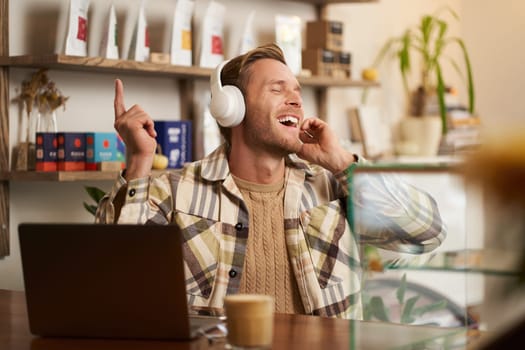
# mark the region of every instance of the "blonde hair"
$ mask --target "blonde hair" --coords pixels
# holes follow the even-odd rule
[[[238,87],[244,96],[252,71],[250,69],[254,62],[260,59],[274,59],[285,64],[286,64],[285,58],[283,52],[278,45],[272,43],[263,45],[249,51],[230,60],[223,68],[221,72],[221,81],[222,85],[232,85]],[[219,126],[220,132],[229,147],[231,143],[231,128]]]

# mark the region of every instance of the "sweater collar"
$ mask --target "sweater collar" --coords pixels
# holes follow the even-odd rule
[[[209,181],[224,181],[230,173],[227,156],[226,145],[222,144],[207,156],[201,160],[201,177]],[[313,172],[310,164],[296,156],[294,153],[285,157],[285,162],[286,166],[295,169],[304,171],[307,176],[311,176]]]

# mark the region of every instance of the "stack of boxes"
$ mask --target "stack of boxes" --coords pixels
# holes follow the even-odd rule
[[[38,132],[36,135],[36,171],[78,171],[91,170],[108,171],[121,169],[124,165],[124,144],[118,135],[114,132]]]
[[[116,171],[125,167],[125,144],[118,134],[114,132],[37,132],[36,137],[36,171],[43,171]],[[169,158],[168,168],[182,168],[186,162],[192,162],[192,121],[155,121],[155,129],[157,133],[157,143],[161,147],[162,153]]]
[[[303,68],[310,70],[313,75],[320,76],[326,76],[343,79],[349,79],[351,76],[351,53],[343,51],[343,23],[338,21],[319,20],[315,21],[307,22],[306,29],[306,48],[302,53]]]

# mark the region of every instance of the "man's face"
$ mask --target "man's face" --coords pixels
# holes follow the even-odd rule
[[[299,127],[303,119],[302,99],[300,92],[300,86],[296,78],[286,65],[274,59],[260,59],[252,64],[250,71],[245,93],[246,107],[245,121],[242,125],[245,144],[253,150],[267,152],[281,156],[299,151],[301,144],[299,138]]]

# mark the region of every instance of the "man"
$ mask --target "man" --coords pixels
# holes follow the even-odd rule
[[[156,146],[153,120],[138,106],[125,108],[122,82],[116,80],[115,99],[115,127],[127,145],[127,168],[119,177],[111,192],[101,201],[97,215],[97,222],[176,224],[182,228],[189,305],[222,307],[224,295],[235,293],[261,293],[275,296],[277,312],[300,313],[361,319],[359,246],[346,220],[345,200],[348,193],[347,174],[360,159],[344,149],[326,123],[316,118],[304,119],[300,85],[286,64],[282,52],[276,45],[270,44],[253,50],[228,62],[221,71],[221,84],[238,86],[243,95],[245,107],[244,119],[237,126],[220,128],[226,142],[202,160],[187,165],[184,169],[167,173],[155,178],[149,175]],[[445,234],[435,203],[428,195],[406,184],[372,179],[366,183],[354,184],[354,190],[363,201],[373,199],[364,216],[375,218],[368,223],[356,221],[356,229],[363,239],[384,248],[407,252],[426,252],[438,246]]]

